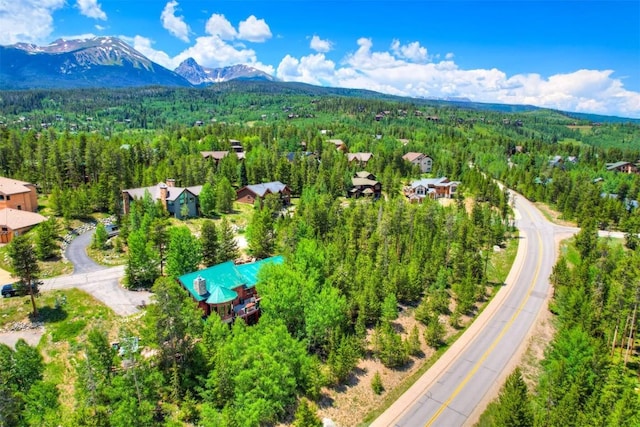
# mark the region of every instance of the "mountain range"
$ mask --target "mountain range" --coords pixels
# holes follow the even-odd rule
[[[244,65],[237,65],[216,69],[201,67],[193,58],[188,58],[172,71],[152,61],[117,37],[95,37],[86,39],[59,39],[46,46],[23,43],[0,47],[0,89],[71,88],[101,87],[107,88],[157,85],[179,87],[204,86],[236,79],[275,81],[275,78],[257,69]]]

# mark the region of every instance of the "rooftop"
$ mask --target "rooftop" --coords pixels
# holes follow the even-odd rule
[[[6,195],[26,193],[31,191],[30,187],[34,185],[30,183],[4,177],[0,177],[0,193]]]
[[[47,218],[37,213],[27,211],[8,208],[0,209],[0,225],[7,227],[13,230],[34,226],[42,222],[46,221]]]
[[[236,298],[238,294],[233,290],[240,286],[245,286],[248,288],[254,287],[258,281],[257,277],[260,270],[265,264],[281,264],[285,261],[282,256],[275,256],[251,263],[236,265],[231,261],[223,263],[201,270],[189,273],[177,278],[197,301],[205,301],[211,304],[217,304],[230,301]],[[207,290],[207,294],[201,295],[194,289],[194,279],[201,278],[205,280],[205,285]]]

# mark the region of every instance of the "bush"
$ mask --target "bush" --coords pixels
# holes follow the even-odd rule
[[[376,372],[371,382],[371,386],[373,390],[376,395],[380,395],[384,391],[384,387],[382,383],[381,377],[379,372]]]

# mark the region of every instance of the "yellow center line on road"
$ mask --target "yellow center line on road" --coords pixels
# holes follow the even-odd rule
[[[539,245],[538,251],[539,255],[533,279],[528,289],[527,296],[521,303],[500,333],[494,340],[490,346],[476,363],[472,369],[445,402],[440,407],[436,413],[431,417],[425,425],[425,427],[431,426],[453,400],[462,390],[479,369],[482,364],[508,331],[528,300],[538,279],[539,274],[542,262],[542,240],[539,230],[536,229],[536,234],[538,239]],[[527,211],[527,216],[532,217]]]

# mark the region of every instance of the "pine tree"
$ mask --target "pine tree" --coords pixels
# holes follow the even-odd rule
[[[227,220],[224,217],[220,226],[220,243],[219,262],[224,262],[238,258],[239,254],[238,246],[231,226]]]
[[[46,221],[42,223],[38,226],[38,231],[35,238],[36,242],[36,252],[39,260],[45,260],[58,255],[59,249],[56,239],[57,239],[58,229],[58,225],[55,218],[51,217]]]
[[[219,261],[221,246],[218,237],[218,233],[214,221],[206,221],[202,224],[200,242],[202,250],[202,260],[204,265],[208,267],[217,264]]]
[[[36,252],[28,236],[24,235],[15,236],[8,246],[8,254],[15,274],[28,289],[31,299],[33,311],[33,315],[37,316],[37,307],[35,301],[35,283],[39,277],[40,269],[37,261]]]
[[[499,405],[495,417],[496,426],[513,427],[519,427],[532,426],[534,419],[527,388],[522,376],[520,369],[516,368],[512,374],[508,377],[504,386],[499,395],[498,403]]]
[[[314,406],[307,398],[302,398],[299,404],[295,414],[295,418],[293,424],[294,427],[320,427],[323,425],[322,422],[318,417],[314,410]]]

